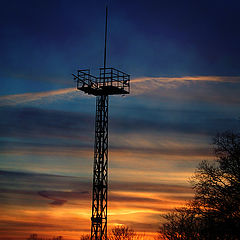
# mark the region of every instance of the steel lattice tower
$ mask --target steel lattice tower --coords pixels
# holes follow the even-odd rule
[[[113,68],[106,68],[106,54],[107,32],[107,27],[108,9],[106,6],[105,42],[104,55],[104,67],[100,69],[100,74],[98,78],[90,74],[90,70],[78,70],[77,75],[73,74],[74,78],[77,83],[77,89],[82,91],[85,93],[96,96],[96,110],[95,133],[94,155],[93,178],[92,205],[91,230],[91,240],[107,240],[107,210],[108,188],[108,111],[109,95],[122,95],[129,94],[130,90],[130,75]]]

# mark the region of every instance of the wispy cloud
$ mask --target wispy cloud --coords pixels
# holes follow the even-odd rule
[[[176,82],[181,82],[183,83],[189,81],[199,81],[218,82],[227,82],[236,83],[240,83],[240,76],[185,76],[181,77],[143,77],[132,79],[132,82],[136,83],[137,82],[154,81],[167,83]]]
[[[132,94],[137,95],[147,93],[150,91],[155,90],[159,88],[168,89],[173,89],[182,86],[187,85],[192,82],[199,83],[236,83],[236,84],[240,83],[240,76],[184,76],[182,77],[145,77],[135,78],[131,80],[132,86]],[[58,99],[62,97],[66,98],[67,94],[71,99],[79,95],[79,90],[76,96],[76,88],[65,88],[61,89],[50,91],[31,93],[16,94],[3,96],[0,96],[0,106],[6,106],[11,105],[24,104],[33,102],[46,100],[49,101],[49,99],[53,100],[57,97]],[[89,95],[84,94],[85,97]]]
[[[58,198],[52,196],[46,191],[39,191],[38,194],[43,197],[54,201],[49,204],[57,206],[62,206],[63,204],[67,202],[67,200]]]
[[[89,114],[81,113],[68,112],[52,110],[44,110],[40,108],[35,108],[15,107],[10,106],[6,107],[1,108],[2,117],[0,121],[0,128],[1,136],[22,137],[34,137],[67,138],[72,138],[74,137],[80,139],[88,139],[89,132],[92,126],[91,125],[92,119]]]
[[[240,82],[240,76],[185,76],[181,77],[143,77],[132,79],[131,81],[134,87],[132,89],[133,94],[137,95],[146,93],[150,91],[155,90],[159,88],[168,89],[174,89],[185,85],[189,85],[191,83],[206,83],[204,84],[211,83],[226,83],[239,84]]]
[[[68,94],[76,92],[76,89],[74,88],[64,88],[62,89],[50,91],[41,92],[31,93],[17,94],[2,96],[0,96],[0,106],[12,105],[21,104],[42,100],[46,98],[59,96]]]

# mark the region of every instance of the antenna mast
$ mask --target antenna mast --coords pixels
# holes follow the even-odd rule
[[[105,29],[105,40],[104,55],[104,70],[106,67],[106,60],[107,46],[107,26],[108,12],[108,7],[106,4],[106,14]]]

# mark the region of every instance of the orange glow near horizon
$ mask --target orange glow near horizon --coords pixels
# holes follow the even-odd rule
[[[35,233],[42,237],[62,236],[67,240],[78,240],[82,234],[90,234],[91,202],[92,149],[84,148],[80,150],[59,148],[53,149],[46,147],[42,148],[36,147],[34,148],[22,148],[14,149],[10,152],[4,153],[6,158],[12,155],[22,160],[15,165],[24,173],[6,172],[6,177],[3,181],[7,190],[2,192],[3,198],[9,200],[2,203],[1,210],[0,240],[24,240],[31,234]],[[112,142],[117,140],[123,149],[111,149],[109,167],[108,229],[120,224],[126,225],[134,229],[138,233],[143,235],[145,239],[153,239],[162,220],[161,215],[167,213],[173,209],[184,205],[186,201],[192,198],[193,194],[187,179],[192,176],[194,167],[201,159],[212,158],[204,141],[198,138],[195,143],[190,136],[176,136],[154,136],[146,135],[143,141],[138,134],[126,136],[121,136],[116,140],[116,136],[112,134]],[[33,155],[36,162],[29,164],[28,158],[32,159]],[[178,167],[185,164],[188,168]],[[129,139],[125,144],[124,139]]]
[[[81,234],[88,234],[90,229],[90,219],[91,213],[90,198],[89,201],[74,198],[62,206],[51,206],[48,199],[42,199],[45,203],[45,207],[16,206],[9,209],[3,208],[1,214],[1,221],[5,229],[1,230],[1,235],[0,239],[26,239],[31,233],[35,233],[42,237],[62,236],[67,240],[79,240]],[[172,193],[140,192],[126,191],[112,191],[110,194],[108,221],[109,229],[120,224],[125,224],[131,227],[137,232],[144,234],[144,239],[152,239],[158,228],[160,221],[160,214],[170,211],[172,208],[180,206],[184,204],[184,200],[177,200],[173,197],[180,194]],[[181,195],[186,198],[191,197],[191,193],[182,193]],[[42,196],[36,196],[34,200],[39,201]],[[11,228],[15,225],[14,230]]]
[[[32,164],[29,169],[37,173],[6,173],[14,176],[3,180],[8,190],[2,192],[2,196],[9,201],[2,203],[1,210],[0,240],[24,240],[31,234],[35,233],[42,237],[62,236],[67,240],[78,240],[82,234],[89,234],[90,230],[91,204],[91,174],[92,162],[90,158],[92,154],[92,149],[86,149],[66,151],[64,148],[53,150],[46,148],[40,149],[21,149],[6,153],[6,158],[10,155],[19,156],[24,160],[33,155],[41,159],[40,163]],[[192,198],[193,194],[187,179],[193,175],[191,163],[194,167],[199,160],[210,156],[209,152],[202,150],[206,146],[200,142],[200,150],[193,156],[183,149],[194,152],[195,143],[183,137],[184,142],[169,136],[163,145],[160,137],[150,140],[152,136],[146,136],[143,142],[137,134],[128,138],[129,142],[128,147],[123,151],[116,149],[111,149],[110,156],[108,218],[108,229],[120,224],[126,225],[134,229],[138,233],[143,235],[145,239],[153,239],[162,220],[161,215],[167,213],[173,209],[184,205],[186,201]],[[148,146],[148,151],[135,149],[135,145]],[[188,170],[179,168],[176,166],[184,163],[189,165]],[[51,159],[45,167],[41,161]],[[27,170],[29,165],[26,163],[21,165]],[[15,181],[17,188],[12,185],[11,178]],[[83,161],[78,161],[78,156],[82,157]],[[64,175],[56,174],[64,170]],[[118,141],[122,141],[121,136]]]

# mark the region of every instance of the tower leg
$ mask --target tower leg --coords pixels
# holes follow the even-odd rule
[[[91,240],[107,240],[107,202],[108,180],[108,102],[109,96],[97,96],[96,101],[96,111],[95,134],[94,159],[93,174],[93,186],[92,207],[91,230]]]

